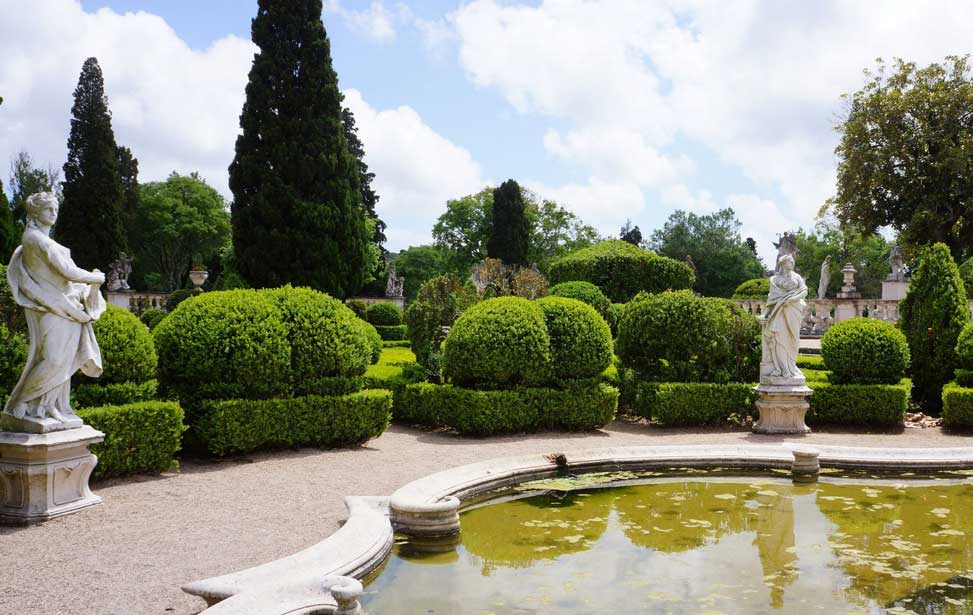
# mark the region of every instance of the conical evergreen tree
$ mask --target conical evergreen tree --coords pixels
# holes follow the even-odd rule
[[[258,13],[252,22],[252,39],[259,49],[251,68],[241,120],[242,133],[237,139],[235,157],[230,167],[230,187],[235,198],[232,206],[233,242],[239,273],[254,287],[271,287],[289,283],[309,286],[343,299],[360,288],[368,240],[360,194],[359,169],[346,144],[342,121],[342,99],[330,58],[330,44],[321,20],[322,0],[258,0]]]
[[[957,362],[955,349],[959,335],[970,318],[966,292],[957,266],[946,244],[937,243],[920,256],[918,268],[912,276],[906,296],[900,304],[899,326],[908,341],[911,356],[912,398],[925,411],[937,412],[942,406],[942,387],[953,378]]]
[[[122,188],[122,194],[121,209],[123,224],[126,231],[126,237],[133,232],[134,228],[136,211],[140,192],[140,186],[138,180],[138,160],[133,155],[129,148],[119,145],[116,150],[116,157],[118,162],[119,178]]]
[[[89,58],[84,63],[74,97],[70,134],[68,141],[68,159],[64,166],[63,199],[54,232],[55,240],[71,249],[74,262],[85,269],[99,268],[104,271],[120,252],[126,249],[125,233],[122,222],[122,187],[119,176],[116,144],[104,89],[103,76],[96,58]]]
[[[376,227],[371,241],[381,247],[387,239],[384,233],[387,226],[378,216],[376,212],[376,205],[380,198],[370,185],[375,177],[375,173],[369,172],[368,167],[364,160],[365,153],[363,144],[358,136],[358,131],[353,113],[347,107],[342,110],[342,117],[346,140],[350,154],[355,157],[358,163],[361,198],[361,203],[368,215],[376,220]],[[383,255],[387,252],[382,248]]]
[[[528,255],[531,227],[526,215],[526,208],[519,184],[512,179],[503,183],[493,194],[493,219],[491,232],[487,245],[488,257],[502,260],[506,265],[517,266],[526,266],[528,262]]]

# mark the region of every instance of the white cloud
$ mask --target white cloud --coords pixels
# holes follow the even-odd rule
[[[488,183],[469,151],[452,143],[428,126],[415,110],[407,106],[379,111],[370,106],[356,89],[345,90],[345,104],[354,113],[360,137],[365,145],[366,162],[376,177],[373,186],[379,195],[378,214],[388,225],[387,234],[391,250],[430,241],[432,227],[448,199],[477,192]]]
[[[647,200],[658,194],[663,205],[690,203],[693,208],[725,206],[726,198],[698,197],[721,189],[673,154],[681,143],[702,146],[753,184],[760,205],[746,201],[749,207],[787,211],[787,217],[753,217],[754,225],[785,223],[807,225],[834,188],[834,149],[837,139],[832,127],[843,106],[838,96],[863,86],[862,68],[874,66],[874,58],[900,56],[923,64],[969,50],[968,24],[973,16],[973,3],[948,3],[931,6],[906,0],[891,0],[877,5],[831,0],[816,2],[770,0],[645,2],[641,0],[544,0],[530,6],[490,0],[472,0],[447,17],[458,38],[458,60],[474,84],[498,91],[515,109],[558,124],[544,135],[544,147],[556,158],[577,163],[592,174],[621,187],[633,183],[645,190]]]
[[[409,18],[411,14],[406,6],[401,4],[397,11],[388,10],[382,0],[373,0],[367,8],[359,10],[348,9],[338,0],[334,0],[326,3],[324,9],[341,17],[348,29],[357,35],[377,44],[386,44],[396,39],[398,26],[402,21]]]

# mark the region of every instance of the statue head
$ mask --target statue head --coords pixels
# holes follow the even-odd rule
[[[795,262],[793,256],[789,254],[784,254],[786,255],[781,256],[778,262],[779,268],[781,272],[785,273],[789,273],[793,271],[795,266]]]
[[[26,203],[27,216],[30,220],[35,222],[42,226],[49,227],[56,222],[59,206],[56,196],[50,192],[43,192],[34,194],[27,198]]]

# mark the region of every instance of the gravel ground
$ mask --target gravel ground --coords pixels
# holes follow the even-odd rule
[[[286,556],[317,542],[336,530],[344,512],[343,495],[387,495],[407,482],[442,469],[500,456],[630,445],[733,443],[773,443],[787,438],[755,435],[745,431],[668,430],[619,420],[603,430],[581,434],[552,433],[472,439],[396,426],[360,449],[323,451],[311,449],[265,453],[221,462],[184,461],[180,473],[113,480],[92,485],[105,502],[101,507],[31,528],[0,528],[0,615],[191,615],[203,610],[205,602],[180,592],[180,584],[245,568]],[[944,433],[940,428],[876,434],[843,432],[815,433],[804,438],[809,443],[886,447],[936,447],[973,445],[971,437]]]

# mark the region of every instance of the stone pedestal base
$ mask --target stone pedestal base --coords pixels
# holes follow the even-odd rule
[[[88,481],[97,463],[97,457],[89,452],[89,445],[104,441],[104,434],[88,426],[43,434],[0,432],[0,525],[24,525],[42,522],[100,504],[102,500],[91,492]]]
[[[753,428],[753,432],[764,434],[803,434],[811,431],[805,423],[805,416],[809,406],[808,399],[812,393],[811,389],[806,386],[805,379],[787,378],[788,384],[761,384],[753,389],[760,395],[756,405],[759,411],[759,419]]]

